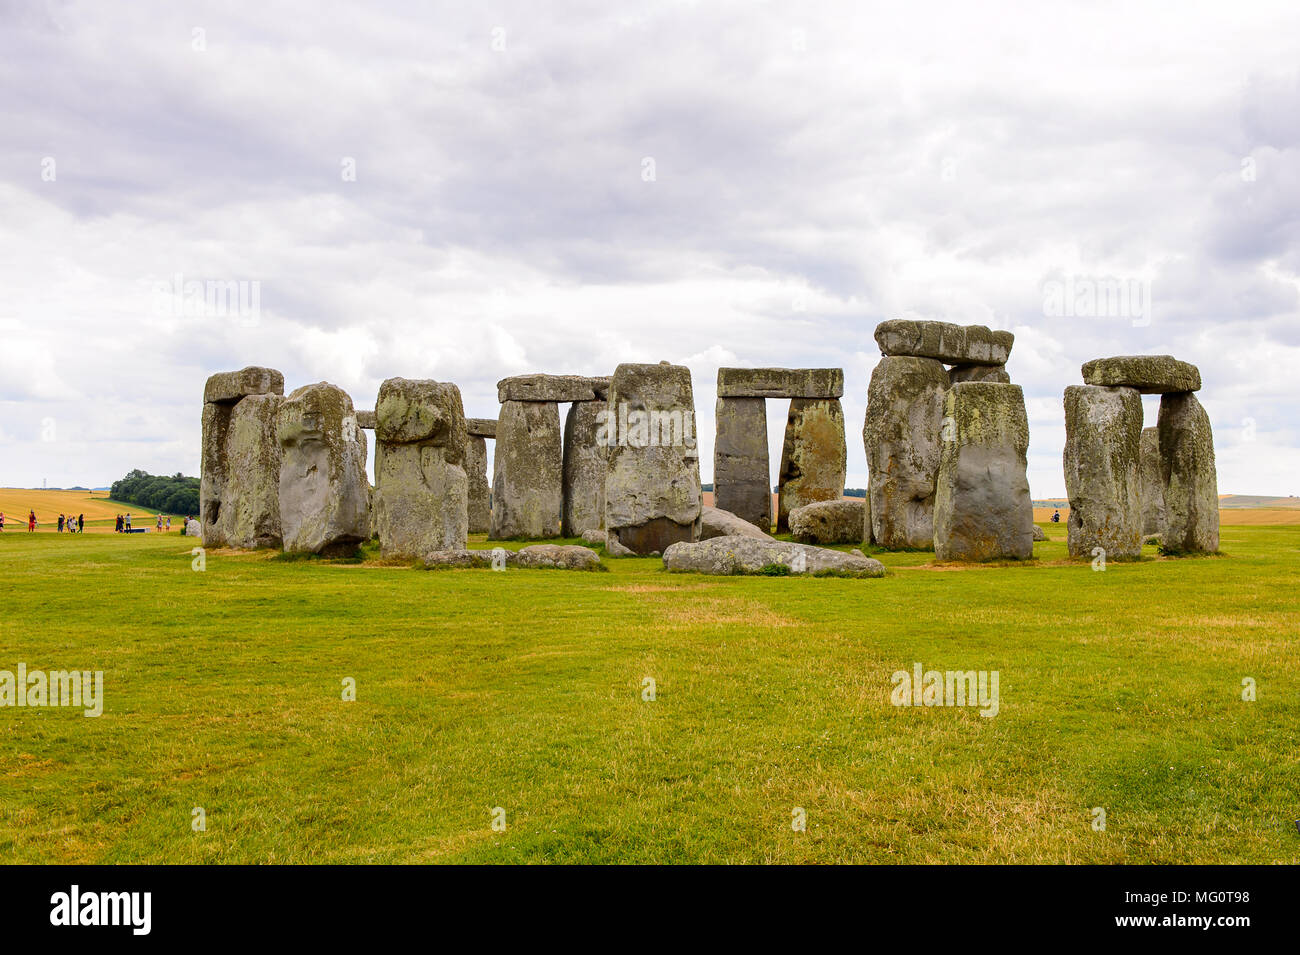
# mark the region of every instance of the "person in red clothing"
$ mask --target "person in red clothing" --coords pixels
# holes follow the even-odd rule
[[[28,527],[29,532],[34,532],[37,522],[34,510],[29,512]]]

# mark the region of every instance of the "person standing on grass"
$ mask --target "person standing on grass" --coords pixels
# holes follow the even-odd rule
[[[34,510],[30,511],[29,510],[28,527],[29,532],[34,532],[37,522]]]
[[[84,533],[84,513],[78,514],[78,533]]]
[[[57,533],[62,533],[64,529],[64,523],[65,519],[64,516],[61,512],[58,518],[57,529]]]
[[[132,529],[132,520],[130,512],[126,512],[124,520],[124,530],[128,532]]]
[[[0,511],[0,533],[3,533],[4,529],[5,518],[3,511]]]
[[[161,533],[163,526],[163,517],[161,513],[157,514],[155,529],[157,533]]]
[[[171,516],[167,516],[165,523],[165,532],[170,532],[171,520]]]

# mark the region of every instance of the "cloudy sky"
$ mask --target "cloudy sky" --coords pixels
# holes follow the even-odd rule
[[[1200,365],[1224,493],[1300,493],[1300,6],[1295,3],[933,4],[664,2],[431,4],[76,2],[0,1],[0,486],[103,486],[132,468],[198,474],[202,383],[210,373],[259,363],[283,370],[288,387],[329,379],[369,409],[382,379],[396,375],[456,381],[470,416],[496,416],[496,380],[528,371],[608,375],[618,362],[671,360],[692,367],[705,481],[711,479],[715,371],[720,365],[843,366],[851,487],[867,481],[861,426],[878,321],[899,316],[985,324],[1016,332],[1009,372],[1025,388],[1031,424],[1030,479],[1035,497],[1062,495],[1063,391],[1090,357],[1167,352]],[[222,314],[185,297],[187,282],[237,283],[247,306]],[[785,409],[769,401],[771,445],[778,452]],[[1123,301],[1090,294],[1109,287],[1133,293]]]

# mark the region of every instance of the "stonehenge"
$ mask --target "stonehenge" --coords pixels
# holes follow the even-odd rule
[[[323,554],[345,553],[370,536],[369,486],[366,474],[366,440],[357,423],[351,399],[343,390],[325,381],[298,388],[280,403],[276,418],[276,435],[282,454],[278,488],[278,496],[284,551]]]
[[[1172,555],[1215,553],[1219,544],[1218,492],[1212,431],[1208,416],[1194,394],[1202,386],[1198,367],[1166,355],[1140,355],[1094,359],[1081,366],[1085,385],[1067,387],[1065,469],[1070,500],[1069,545],[1071,557],[1089,558],[1094,547],[1102,547],[1107,557],[1138,557],[1143,539],[1158,534],[1163,552]],[[1157,427],[1143,429],[1140,394],[1161,395]]]
[[[719,508],[733,512],[765,533],[773,527],[765,402],[769,397],[790,399],[778,478],[776,523],[778,530],[787,530],[790,510],[814,502],[841,499],[844,488],[847,455],[841,399],[845,385],[841,368],[720,368],[718,374],[714,468],[715,502]]]
[[[608,388],[608,410],[598,436],[608,452],[605,479],[605,525],[608,549],[615,554],[631,553],[643,555],[663,552],[673,543],[698,541],[703,507],[695,433],[693,390],[689,368],[664,362],[657,364],[619,364]]]
[[[946,393],[941,454],[936,483],[934,510],[934,546],[936,558],[946,561],[978,561],[1031,558],[1033,553],[1033,510],[1027,475],[1028,423],[1021,386],[997,382],[959,382]]]
[[[464,467],[468,481],[468,532],[475,534],[486,534],[490,531],[491,511],[491,492],[487,474],[487,461],[486,438],[496,439],[497,419],[468,418],[466,422],[467,441]]]
[[[235,372],[216,373],[207,379],[204,390],[200,491],[201,532],[205,546],[249,549],[282,545],[281,515],[278,496],[282,453],[276,438],[276,418],[284,393],[284,375],[273,369],[251,366]]]
[[[468,534],[468,478],[464,467],[468,438],[459,387],[435,381],[392,378],[381,383],[375,410],[376,448],[372,522],[384,557],[417,558],[431,551],[465,548]]]

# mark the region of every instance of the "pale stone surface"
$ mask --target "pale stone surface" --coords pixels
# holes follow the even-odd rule
[[[203,535],[209,546],[223,546],[224,536],[220,526],[220,515],[227,472],[226,449],[230,421],[233,410],[233,405],[205,402],[202,411],[200,490],[200,516],[203,526]]]
[[[885,549],[929,549],[933,547],[933,517],[935,489],[940,457],[945,395],[949,386],[947,371],[936,359],[909,357],[885,357],[876,365],[870,381],[863,436],[869,470],[869,508],[873,532],[870,539]]]
[[[201,538],[203,534],[202,526],[198,520],[193,519],[189,519],[186,523],[184,528],[185,534],[184,536],[197,538]]]
[[[281,455],[275,432],[276,413],[283,396],[272,393],[260,393],[243,397],[233,404],[206,402],[203,409],[200,496],[201,533],[207,546],[240,548],[277,547],[281,545],[281,527],[278,503],[278,484]],[[242,373],[228,373],[236,378]]]
[[[489,536],[495,539],[541,539],[561,536],[562,525],[563,476],[562,439],[557,405],[553,402],[507,401],[502,404],[498,421],[492,490],[492,512]]]
[[[864,525],[864,499],[846,498],[841,500],[818,502],[794,509],[790,515],[790,531],[795,540],[802,543],[823,545],[863,542]]]
[[[772,527],[770,469],[765,399],[755,397],[718,397],[716,404],[716,432],[714,452],[714,498],[717,508],[733,513],[765,534]]]
[[[366,475],[366,446],[364,434],[357,425],[352,401],[345,391],[325,381],[299,388],[283,400],[277,414],[277,437],[283,453],[279,485],[279,498],[284,550],[291,552],[326,553],[344,552],[369,537],[369,487]]]
[[[1033,538],[1033,542],[1041,542],[1047,540],[1047,536],[1042,527],[1035,523],[1032,530]]]
[[[981,325],[966,326],[934,321],[889,320],[879,324],[874,334],[883,355],[931,358],[947,364],[1005,365],[1014,342],[1014,336],[1010,331],[993,330]]]
[[[965,364],[961,365],[954,365],[949,371],[949,385],[965,381],[984,381],[1004,383],[1010,383],[1010,378],[1004,366],[998,365]]]
[[[1082,367],[1084,382],[1091,385],[1133,387],[1145,394],[1159,394],[1196,391],[1201,388],[1201,377],[1198,367],[1167,355],[1137,355],[1096,359],[1086,362]]]
[[[819,501],[837,500],[843,495],[846,471],[847,451],[843,411],[838,399],[818,399],[796,398],[791,401],[784,438],[779,472],[777,530],[789,529],[789,511]]]
[[[495,439],[497,430],[497,419],[466,418],[466,429],[469,436]]]
[[[1084,385],[1066,387],[1064,397],[1066,436],[1063,457],[1065,483],[1070,506],[1066,533],[1070,557],[1092,559],[1096,548],[1101,548],[1107,560],[1138,558],[1142,546],[1139,483],[1139,466],[1143,411],[1140,394],[1134,389]]]
[[[471,432],[467,438],[465,464],[465,469],[468,485],[468,532],[475,534],[486,534],[490,531],[491,513],[491,494],[487,474],[486,441],[484,437],[475,435]]]
[[[726,536],[749,536],[761,539],[772,539],[770,535],[760,530],[753,524],[726,510],[706,505],[702,509],[700,539],[705,540]]]
[[[1142,516],[1143,535],[1158,535],[1163,533],[1165,522],[1164,488],[1161,464],[1158,427],[1143,428],[1141,437],[1140,460],[1140,492]]]
[[[700,573],[716,575],[755,574],[770,565],[784,564],[794,575],[812,575],[821,572],[831,572],[857,577],[882,577],[886,573],[883,564],[875,559],[798,543],[762,539],[746,536],[726,536],[698,542],[681,542],[670,545],[663,555],[664,567],[671,571]]]
[[[468,530],[468,478],[464,468],[467,440],[461,395],[457,385],[435,381],[394,378],[382,382],[376,404],[377,442],[372,520],[384,557],[416,558],[432,550],[453,550],[465,547]]]
[[[1162,538],[1162,547],[1168,554],[1215,553],[1219,546],[1219,502],[1213,435],[1207,414],[1193,393],[1165,394],[1161,399],[1158,424],[1166,518]]]
[[[1032,558],[1033,511],[1027,476],[1028,427],[1022,389],[1016,385],[987,382],[963,382],[952,387],[946,396],[942,451],[936,487],[934,517],[934,545],[937,559],[949,561],[976,561]]]
[[[540,569],[554,569],[588,571],[603,571],[607,569],[594,551],[580,546],[569,545],[540,544],[527,546],[516,551],[504,550],[499,568]],[[425,569],[472,568],[494,568],[494,551],[481,549],[470,550],[460,548],[428,552],[423,558]]]
[[[663,364],[620,364],[616,370],[609,391],[609,408],[615,425],[606,436],[610,444],[606,476],[605,521],[610,553],[618,553],[615,543],[639,555],[662,551],[671,543],[698,539],[702,504],[692,384],[688,367]]]
[[[786,369],[782,368],[719,368],[717,394],[721,398],[841,398],[844,390],[843,370],[839,368]]]
[[[602,528],[604,519],[604,488],[607,463],[607,448],[598,439],[598,430],[609,407],[604,400],[573,402],[566,417],[563,444],[562,487],[562,532],[565,537],[579,536],[583,531]]]
[[[523,401],[564,403],[598,400],[598,390],[608,389],[608,379],[571,375],[532,374],[505,378],[498,382],[498,400],[503,403],[510,401]]]
[[[284,395],[284,379],[282,373],[274,369],[256,366],[249,366],[238,371],[217,373],[208,378],[204,390],[204,403],[232,404],[247,396],[263,394]]]

